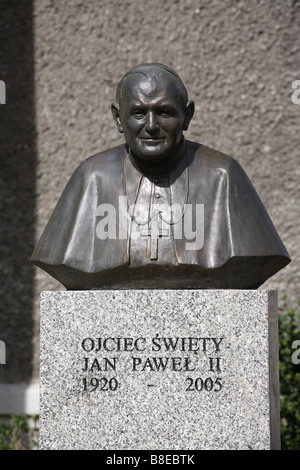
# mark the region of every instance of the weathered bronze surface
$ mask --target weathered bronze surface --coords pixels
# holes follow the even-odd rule
[[[200,144],[185,140],[183,134],[188,128],[194,113],[194,103],[188,99],[186,88],[175,71],[161,64],[142,64],[130,70],[122,79],[117,88],[116,101],[112,106],[112,113],[119,131],[124,134],[125,143],[86,159],[75,171],[61,196],[32,256],[32,262],[60,281],[67,289],[140,288],[170,289],[191,288],[249,289],[256,288],[290,262],[290,258],[253,186],[239,163],[229,156]]]

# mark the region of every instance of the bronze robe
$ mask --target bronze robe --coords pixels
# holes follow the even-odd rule
[[[255,289],[290,262],[290,258],[253,186],[239,163],[229,156],[199,144],[185,141],[186,159],[189,172],[188,205],[204,204],[204,246],[198,250],[185,250],[186,238],[174,239],[177,258],[177,263],[147,263],[143,266],[135,267],[130,266],[128,239],[99,239],[95,229],[100,218],[95,216],[99,205],[110,204],[117,209],[120,196],[124,196],[124,160],[127,155],[127,148],[125,144],[95,155],[85,160],[75,171],[61,196],[32,256],[32,262],[60,281],[68,289],[136,288],[177,289],[184,288]],[[119,215],[116,209],[117,225]]]

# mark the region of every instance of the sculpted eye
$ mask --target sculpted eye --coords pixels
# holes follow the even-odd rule
[[[145,115],[145,113],[141,110],[136,110],[132,112],[132,116],[137,119],[142,119]]]
[[[171,117],[174,116],[174,112],[172,110],[166,109],[161,109],[157,114],[162,117],[165,118]]]
[[[158,115],[164,118],[167,118],[171,115],[167,112],[159,112]]]

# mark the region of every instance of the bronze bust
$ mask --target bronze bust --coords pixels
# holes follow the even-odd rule
[[[60,281],[68,289],[153,289],[207,289],[212,288],[255,289],[289,263],[290,258],[253,186],[238,162],[229,156],[200,144],[185,140],[183,133],[188,127],[194,113],[194,102],[189,100],[186,88],[175,71],[165,65],[153,63],[135,66],[124,75],[117,88],[116,101],[112,106],[112,113],[119,132],[124,133],[125,143],[88,158],[77,168],[61,196],[32,256],[32,262]]]

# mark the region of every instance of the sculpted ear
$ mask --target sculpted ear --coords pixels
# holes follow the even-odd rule
[[[120,112],[119,105],[116,103],[112,103],[111,108],[114,120],[117,126],[119,132],[122,133],[123,133],[123,128],[121,122],[120,116]]]
[[[195,108],[194,102],[192,101],[188,101],[185,111],[185,117],[183,125],[183,130],[187,130],[189,126],[191,120],[194,114]]]

